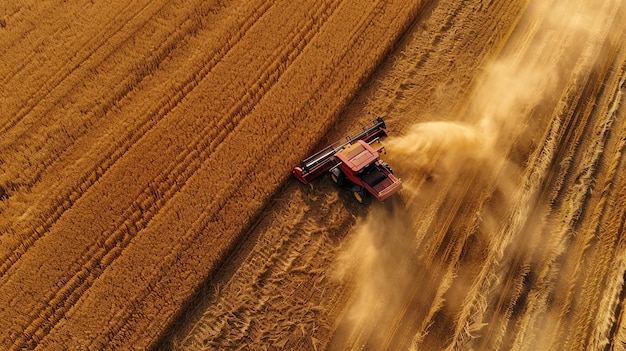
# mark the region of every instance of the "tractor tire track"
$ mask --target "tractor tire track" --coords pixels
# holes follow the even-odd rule
[[[64,68],[57,64],[32,87],[55,101],[42,101],[6,132],[0,144],[22,149],[25,158],[6,162],[12,151],[1,151],[0,166],[14,173],[0,175],[0,313],[4,321],[0,345],[9,349],[216,349],[394,349],[624,349],[624,273],[626,247],[624,237],[626,123],[624,119],[624,24],[618,23],[625,6],[616,0],[600,4],[524,1],[519,3],[439,0],[412,5],[374,0],[368,3],[328,0],[322,4],[276,3],[206,6],[201,9],[153,2],[136,5],[113,3],[104,23],[114,18],[130,20],[134,16],[163,27],[155,37],[157,50],[136,63],[132,54],[119,72],[131,72],[115,83],[111,68],[146,28],[120,38],[129,27],[89,43],[102,45],[99,51],[77,53],[91,56],[56,86],[50,86]],[[523,77],[505,87],[488,85],[495,74],[481,71],[494,59],[560,70],[546,70],[528,103],[506,116],[520,127],[501,132],[493,149],[506,160],[481,167],[474,159],[452,175],[425,161],[416,172],[396,169],[407,185],[399,198],[364,209],[324,183],[307,188],[291,182],[280,188],[287,175],[277,170],[289,168],[312,145],[337,121],[332,135],[371,118],[369,114],[383,115],[393,136],[417,122],[455,119],[480,130],[485,112],[500,113],[499,103],[509,97],[497,90],[515,90],[529,82]],[[37,28],[26,20],[35,13],[42,18],[44,7],[90,11],[91,4],[11,4],[7,39],[0,37],[0,65],[8,61],[3,45],[11,42],[37,49],[41,32],[59,39],[71,30],[46,20]],[[98,103],[78,104],[81,76],[111,88]],[[55,136],[55,129],[34,119],[44,109],[63,134],[44,144],[34,135]],[[380,285],[372,304],[355,311],[371,279]],[[366,78],[392,48],[381,48],[405,30],[407,34],[372,78]],[[367,233],[376,253],[350,250]],[[338,257],[353,252],[352,273],[344,274]],[[26,76],[33,63],[17,62],[13,78]],[[94,63],[113,42],[121,44],[116,52]],[[75,113],[80,107],[89,114],[59,117],[67,106]],[[146,6],[155,14],[118,12]],[[559,29],[557,16],[572,24],[573,31]],[[597,12],[605,14],[596,26],[586,22]],[[362,326],[351,322],[356,314],[370,317]],[[540,17],[521,26],[514,24],[533,14]],[[36,60],[39,53],[23,51],[18,55]],[[574,15],[562,15],[571,6],[581,8]],[[22,131],[30,122],[37,126],[31,133]],[[169,14],[171,7],[190,17]],[[86,72],[90,64],[103,72]],[[23,163],[23,178],[14,176]],[[513,175],[510,185],[499,181]],[[238,26],[232,36],[226,26]]]
[[[58,22],[46,21],[47,15],[59,6],[59,2],[47,2],[43,4],[32,3],[23,7],[36,7],[33,12],[29,9],[24,9],[16,12],[8,18],[11,24],[11,29],[16,29],[21,31],[19,35],[15,36],[9,35],[0,37],[1,46],[0,51],[0,61],[3,62],[3,72],[10,71],[2,79],[0,86],[4,88],[8,82],[14,79],[19,73],[23,72],[26,66],[35,62],[34,58],[45,50],[45,43],[50,42],[48,38],[53,38],[64,29],[58,25]],[[25,47],[30,49],[25,52],[16,52],[10,48]],[[60,20],[64,20],[69,21],[68,18],[71,12],[64,12]],[[41,33],[47,33],[47,35],[41,35]]]
[[[154,74],[161,64],[180,43],[186,37],[192,36],[200,30],[199,18],[186,18],[177,26],[175,31],[167,34],[157,49],[147,54],[140,62],[129,68],[129,74],[116,83],[114,90],[99,103],[80,109],[80,113],[76,111],[77,107],[67,112],[82,115],[72,125],[70,131],[65,127],[44,131],[48,133],[43,141],[39,133],[34,133],[28,122],[19,136],[11,132],[12,138],[7,138],[7,143],[14,143],[5,145],[7,150],[24,147],[34,147],[42,150],[34,160],[28,159],[29,165],[18,164],[24,160],[6,161],[3,168],[22,168],[19,185],[23,189],[31,189],[34,184],[39,181],[51,165],[62,160],[67,150],[73,146],[72,142],[81,139],[87,134],[94,131],[98,125],[92,126],[94,120],[99,121],[113,109],[119,106],[122,101],[148,77]],[[121,48],[137,45],[136,38],[141,35],[136,33],[151,30],[138,26],[133,33],[129,34],[97,62],[93,63],[91,68],[83,68],[76,76],[67,91],[63,91],[60,96],[69,95],[71,91],[78,95],[79,82],[98,67],[109,61],[114,62]],[[52,109],[64,108],[58,104],[60,100],[56,99],[54,104],[41,113],[67,119],[63,112],[53,112]],[[165,16],[166,9],[162,8],[153,16]],[[100,73],[92,75],[92,80],[100,80]],[[154,38],[147,38],[148,42]],[[83,90],[79,94],[86,94]],[[32,119],[38,117],[31,115]],[[147,22],[158,22],[157,20]]]
[[[430,257],[421,259],[427,267],[429,265],[440,267],[435,263],[444,264],[447,258],[454,262],[451,256],[457,257],[460,255],[465,244],[465,239],[453,240],[450,239],[452,222],[456,222],[461,218],[465,218],[459,209],[461,202],[468,196],[458,195],[457,206],[452,208],[450,211],[446,210],[446,213],[451,213],[437,231],[441,234],[425,244],[420,242],[426,233],[433,230],[426,230],[424,235],[416,235],[417,246],[425,245],[429,247]],[[423,288],[423,281],[428,281],[429,277],[421,276],[415,280],[414,289],[410,292],[406,298],[404,306],[397,315],[395,321],[391,323],[393,325],[392,329],[387,335],[384,341],[376,341],[378,337],[370,340],[366,347],[366,342],[361,340],[366,340],[370,337],[361,334],[353,339],[355,341],[350,343],[351,347],[370,349],[378,349],[381,344],[383,349],[390,348],[392,344],[396,345],[405,344],[409,344],[405,341],[396,340],[396,338],[407,338],[407,334],[405,329],[402,333],[397,331],[401,324],[403,328],[407,327],[403,321],[412,320],[424,320],[423,327],[424,331],[430,324],[430,319],[426,319],[414,316],[405,318],[405,314],[415,299],[415,297],[418,293],[418,287]],[[445,199],[441,196],[439,201],[430,200],[425,202],[429,203],[431,210],[427,211],[420,210],[413,212],[422,214],[418,220],[421,222],[439,217],[435,215],[439,206],[447,208],[448,206],[436,205]],[[413,57],[420,57],[413,54],[402,52],[406,59],[401,62],[409,61],[411,65],[408,70],[414,73],[428,61],[428,57],[424,57],[424,63],[420,60],[412,61]],[[448,26],[452,26],[455,21],[461,12],[462,6],[448,12],[448,16],[442,27],[444,29]],[[412,89],[413,85],[409,84],[411,78],[406,78],[398,83],[395,87],[406,88]],[[443,43],[448,41],[442,39],[442,31],[439,31],[440,34],[431,41],[431,45],[443,45]],[[401,105],[404,103],[401,97],[392,97],[381,101],[392,101],[394,106]],[[511,31],[509,28],[507,35],[494,36],[502,39],[498,45],[501,47]],[[460,227],[470,228],[476,226],[475,219]],[[447,193],[451,187],[451,184],[435,193],[443,194]],[[432,300],[436,300],[447,293],[445,287]],[[495,6],[500,5],[498,8],[502,11],[507,11],[503,7],[503,3],[497,4],[490,4],[490,6]],[[434,226],[439,227],[439,224],[434,222],[425,227]],[[415,225],[417,228],[424,227],[424,223]],[[428,315],[435,313],[435,311],[430,311]],[[467,188],[471,183],[465,183]],[[435,257],[443,257],[440,259],[435,259]],[[400,119],[397,123],[403,123]],[[474,218],[471,215],[467,218]],[[435,52],[436,49],[429,50]],[[416,187],[421,187],[424,185],[419,185]],[[407,203],[411,203],[410,198]],[[427,214],[432,212],[432,216]],[[373,345],[378,343],[378,347]],[[410,77],[411,73],[406,75]],[[449,243],[444,246],[443,243]],[[434,287],[439,284],[433,284]],[[389,102],[389,106],[393,104]],[[483,196],[487,196],[486,192]],[[453,210],[457,207],[457,211]],[[428,270],[425,266],[424,270]]]
[[[485,343],[494,341],[488,339],[498,334],[498,330],[502,332],[506,330],[507,323],[512,312],[512,307],[519,297],[520,287],[529,271],[529,264],[524,251],[520,250],[510,264],[494,273],[497,280],[505,280],[498,286],[493,286],[496,282],[489,282],[488,291],[496,291],[498,295],[494,300],[493,296],[487,300],[497,301],[492,307],[484,306],[485,310],[479,313],[484,317],[478,320],[492,321],[487,325],[487,329],[480,333],[487,336],[479,339],[479,348],[491,347],[498,349],[497,345]],[[553,118],[548,136],[542,140],[547,140],[543,147],[538,149],[534,163],[540,165],[528,168],[532,175],[525,179],[549,179],[555,176],[554,167],[548,166],[558,159],[554,156],[567,147],[567,143],[559,142],[564,132],[571,129],[563,126],[560,115]],[[548,186],[544,184],[553,184],[552,180],[544,183],[529,182],[530,184],[523,186],[527,189],[522,195],[527,201],[520,201],[520,206],[527,206],[527,202],[532,200],[532,194],[536,191],[541,191],[536,188],[543,185],[545,190]],[[512,230],[516,232],[523,230],[523,218],[517,220],[517,228],[506,228],[507,231]],[[535,207],[536,214],[529,214],[529,218],[537,217],[542,218],[541,207]],[[524,215],[524,208],[520,207],[511,214],[515,215],[519,214]],[[493,268],[501,258],[496,257],[489,263]],[[550,176],[546,177],[540,172],[547,169]],[[538,197],[541,199],[546,197],[544,189],[544,195]],[[502,320],[499,322],[493,322],[497,318]],[[506,248],[499,248],[496,252]],[[506,268],[510,271],[501,271]],[[505,258],[507,253],[503,253]]]
[[[590,255],[594,250],[596,238],[594,238],[601,222],[602,213],[606,208],[607,202],[611,195],[603,189],[599,197],[592,195],[599,189],[606,188],[606,177],[613,178],[614,173],[605,169],[599,162],[603,163],[600,157],[604,158],[609,150],[606,146],[613,142],[607,138],[606,128],[614,123],[614,118],[602,119],[600,114],[593,112],[594,118],[600,121],[595,125],[596,131],[591,133],[597,137],[586,138],[590,141],[591,147],[587,148],[587,155],[583,154],[576,158],[590,161],[584,163],[583,168],[577,167],[576,183],[568,187],[577,190],[577,198],[568,193],[571,198],[564,203],[580,203],[578,207],[573,209],[579,213],[573,211],[571,229],[574,233],[568,244],[565,258],[557,257],[556,262],[560,272],[559,277],[555,279],[555,274],[539,275],[534,282],[528,281],[528,297],[521,303],[517,303],[518,309],[523,307],[524,314],[516,324],[518,330],[527,331],[517,335],[514,344],[523,347],[530,347],[533,339],[535,343],[543,338],[550,339],[548,330],[560,328],[558,323],[542,330],[535,326],[542,326],[542,320],[535,320],[543,315],[550,314],[552,303],[543,291],[560,280],[569,282],[560,286],[562,291],[574,292],[562,308],[570,310],[578,304],[572,301],[581,301],[579,295],[575,292],[577,283],[586,270],[582,267],[588,266],[586,256],[597,257],[598,255]],[[552,339],[553,347],[559,348],[564,346],[562,339]],[[555,294],[550,298],[557,301],[564,294],[555,289]],[[546,265],[535,270],[546,272],[551,272],[550,267]],[[571,334],[579,323],[564,328]],[[563,321],[571,320],[569,316],[564,316]],[[587,229],[581,228],[581,223],[585,223]],[[584,323],[585,328],[589,328],[590,323]],[[606,132],[597,133],[598,128]],[[580,184],[587,184],[584,188],[580,188]],[[572,264],[578,258],[580,263]],[[590,181],[591,179],[597,177],[597,181]],[[532,334],[537,334],[536,338],[532,338]],[[587,348],[580,345],[576,348]],[[601,273],[597,277],[605,277]],[[538,257],[533,261],[539,261]]]
[[[585,160],[575,171],[569,171],[564,183],[563,189],[569,189],[561,195],[565,200],[559,200],[554,204],[579,204],[577,209],[570,206],[568,211],[574,211],[565,217],[571,230],[577,234],[568,241],[567,255],[559,259],[561,266],[561,273],[556,281],[557,285],[556,291],[563,291],[567,293],[556,294],[555,299],[565,295],[565,299],[561,308],[569,310],[571,305],[578,293],[574,292],[573,288],[576,284],[571,281],[580,274],[581,264],[586,260],[583,255],[595,241],[589,232],[582,229],[579,223],[587,223],[591,227],[596,219],[588,218],[590,208],[596,208],[606,201],[604,191],[599,199],[592,195],[599,184],[599,173],[598,167],[602,165],[601,161],[605,156],[606,146],[609,141],[609,132],[616,116],[602,112],[598,113],[595,106],[600,100],[594,100],[593,96],[602,96],[604,88],[597,88],[586,98],[585,109],[577,109],[577,113],[588,115],[598,121],[592,124],[596,130],[589,129],[586,133],[592,136],[588,138],[581,137],[584,142],[589,145],[585,153],[575,155],[573,160]],[[598,56],[603,58],[608,65],[604,64],[598,76],[592,73],[591,77],[597,81],[608,81],[615,55],[605,53]],[[572,264],[578,255],[580,263]],[[586,150],[579,146],[578,150]],[[565,284],[568,279],[570,283]]]
[[[490,2],[487,6],[470,2],[449,4],[444,1],[429,1],[415,24],[415,29],[408,32],[404,40],[406,47],[400,55],[390,56],[392,70],[402,77],[392,84],[386,81],[382,84],[374,83],[377,89],[371,92],[374,96],[371,102],[376,115],[383,115],[399,124],[398,129],[407,128],[413,121],[403,117],[410,114],[419,114],[447,119],[451,116],[462,116],[467,114],[464,108],[475,85],[474,78],[488,59],[500,52],[510,36],[514,27],[510,23],[515,23],[524,12],[526,3],[513,4],[509,2],[499,1]],[[429,79],[414,79],[419,74],[426,74],[430,77],[439,77],[441,83],[435,90]],[[475,21],[484,21],[486,28],[482,30],[464,30]],[[445,106],[435,103],[443,95],[447,95],[449,100],[458,102]],[[497,21],[493,21],[493,17],[501,14],[507,14]],[[485,42],[490,44],[485,46],[475,46],[475,42]],[[458,69],[463,69],[462,77],[458,77]],[[439,59],[433,60],[433,55]],[[446,7],[450,9],[438,10]]]
[[[509,266],[509,270],[500,273],[505,277],[504,289],[499,293],[498,301],[494,310],[488,313],[486,320],[492,320],[484,334],[491,337],[481,339],[481,348],[492,347],[496,349],[500,349],[504,340],[501,339],[504,335],[496,336],[500,334],[493,328],[497,328],[502,333],[507,330],[507,326],[516,308],[520,309],[520,294],[523,289],[523,284],[529,284],[525,277],[529,274],[530,264],[528,253],[520,249]],[[552,161],[571,159],[576,151],[577,144],[586,126],[585,115],[567,113],[556,118],[561,127],[563,137],[558,139],[557,149],[552,154]],[[560,166],[552,165],[543,185],[544,189],[540,191],[539,199],[545,199],[541,202],[553,203],[558,196],[555,189],[563,189],[564,176],[568,173],[569,165],[562,162]],[[536,214],[528,216],[529,218],[542,217],[541,212],[544,208],[539,207]],[[560,125],[561,117],[570,122]],[[495,344],[484,344],[494,337]],[[583,95],[581,89],[579,89],[579,100]],[[499,318],[501,322],[493,322],[494,318]],[[568,117],[573,115],[578,117]]]
[[[17,252],[14,251],[13,253],[9,258],[8,262],[13,263],[17,261],[21,255],[26,252],[26,251],[30,245],[25,247],[21,246],[19,251]],[[126,151],[130,145],[133,145],[136,140],[131,140],[128,144],[127,142],[128,147],[126,148],[116,148],[115,151],[119,153],[119,157],[115,158],[109,162],[111,164],[122,156]],[[36,240],[37,239],[47,232],[54,223],[54,221],[50,221],[46,227],[39,227],[41,234],[36,236]],[[88,186],[82,187],[81,186],[81,190],[86,191],[98,178],[92,176],[91,178],[85,179],[83,185],[87,182],[89,182]],[[2,276],[5,277],[10,265],[7,265],[5,260],[5,263],[2,267]],[[243,37],[243,35],[246,31],[255,21],[254,19],[247,21],[250,25],[247,29],[244,25],[241,32]],[[197,80],[190,79],[187,83],[196,83],[197,86]],[[27,240],[25,244],[33,244],[35,240]],[[54,220],[58,219],[64,211],[58,211],[58,216]],[[68,209],[73,203],[66,202],[64,205],[66,205]],[[170,110],[174,106],[167,106],[170,104],[163,104],[165,105],[160,107],[169,107]],[[140,216],[135,211],[133,211],[133,216],[138,217]],[[181,94],[178,98],[179,103],[184,96]],[[164,111],[160,111],[162,112],[161,116],[163,116],[167,113]],[[101,171],[101,176],[108,167]],[[80,274],[84,275],[85,270],[83,269]],[[221,59],[215,59],[214,62],[219,62]],[[149,126],[146,131],[152,128],[152,126]],[[82,193],[75,197],[78,199]],[[189,87],[187,92],[191,90]],[[74,279],[76,284],[76,281],[81,281]],[[225,54],[229,50],[226,50]],[[205,72],[205,74],[209,72]],[[159,110],[156,111],[159,112]]]
[[[104,157],[100,158],[100,163],[94,166],[92,171],[81,178],[79,184],[57,196],[57,202],[61,205],[38,217],[47,219],[38,226],[29,229],[26,235],[22,234],[21,246],[13,249],[0,260],[0,276],[4,276],[13,264],[40,238],[44,236],[57,221],[65,211],[69,210],[85,193],[94,184],[148,132],[152,129],[200,83],[212,70],[230,50],[247,32],[259,17],[263,15],[270,6],[263,6],[240,27],[238,35],[231,38],[228,45],[221,48],[217,55],[212,57],[208,64],[185,80],[174,96],[164,97],[161,102],[156,104],[156,109],[152,110],[142,124],[119,142],[111,147],[109,153],[105,153]],[[161,56],[166,57],[170,53],[166,53]],[[191,147],[186,153],[189,154]]]
[[[437,225],[436,229],[431,227],[428,232],[436,232],[434,242],[428,244],[430,248],[426,258],[418,260],[424,263],[411,285],[411,289],[406,297],[401,310],[396,314],[391,328],[382,344],[382,349],[387,350],[410,345],[412,341],[412,335],[424,335],[432,328],[432,321],[438,319],[443,312],[444,306],[435,304],[436,308],[431,309],[425,313],[414,308],[416,301],[424,301],[424,295],[431,301],[440,301],[451,287],[445,281],[449,274],[455,270],[455,264],[470,233],[466,228],[474,226],[475,218],[471,214],[475,207],[464,202],[472,194],[470,187],[477,174],[473,173],[461,186],[462,188],[459,193],[454,195],[456,198],[451,206],[443,204],[442,208],[449,208],[450,210],[442,225]],[[429,276],[426,272],[438,271],[444,273],[437,277]],[[374,349],[378,345],[371,344],[365,349]],[[422,344],[429,345],[429,340],[423,340]],[[417,325],[406,321],[420,321]],[[464,230],[460,236],[456,236],[459,230]],[[442,334],[433,333],[434,337],[438,337]],[[416,329],[419,324],[419,330],[411,331]],[[428,293],[424,294],[425,289]]]
[[[43,148],[36,143],[43,143],[41,138],[32,140],[35,121],[43,116],[50,116],[50,121],[54,118],[61,119],[65,117],[62,112],[53,113],[53,110],[63,109],[62,100],[67,99],[67,95],[78,94],[78,89],[83,88],[89,78],[95,80],[100,79],[98,70],[103,70],[102,66],[107,62],[115,61],[115,57],[122,48],[137,44],[136,39],[154,17],[164,16],[167,9],[165,3],[155,10],[149,12],[146,5],[112,35],[103,41],[82,61],[74,66],[50,91],[19,118],[11,127],[18,130],[4,131],[7,135],[1,146],[9,150],[18,147],[24,147]],[[65,131],[65,142],[55,141],[64,136],[56,134],[45,134],[45,143],[60,144],[56,149],[57,155],[46,155],[42,164],[27,181],[21,181],[22,186],[32,186],[46,169],[48,165],[58,160],[69,145],[71,141],[78,139],[87,132],[88,124],[100,119],[115,106],[132,90],[148,76],[153,74],[163,60],[174,48],[178,41],[198,30],[197,22],[194,29],[189,26],[194,24],[192,19],[186,18],[183,23],[179,23],[176,31],[168,34],[157,50],[146,54],[147,58],[142,58],[142,62],[129,69],[131,74],[121,79],[110,94],[101,102],[92,107],[87,111],[81,110],[83,117],[80,121],[82,128],[72,127],[83,131],[82,133],[69,134]],[[36,108],[43,103],[47,103],[46,107]],[[128,27],[132,27],[132,31],[124,30]],[[21,128],[16,128],[19,122]]]
[[[605,350],[614,350],[623,349],[626,344],[626,339],[623,333],[624,329],[624,311],[626,291],[626,282],[623,275],[626,270],[626,255],[625,234],[626,211],[622,210],[626,203],[626,178],[623,173],[617,172],[613,186],[617,194],[611,204],[613,208],[611,214],[606,216],[607,222],[613,225],[609,228],[600,228],[608,231],[607,236],[613,236],[618,238],[617,248],[612,263],[614,281],[607,284],[614,287],[614,301],[610,304],[603,305],[605,315],[609,315],[613,312],[612,318],[605,318],[604,324],[593,337],[599,350],[603,344]],[[622,117],[622,124],[626,115],[626,103],[624,95],[626,91],[626,59],[620,73],[622,81],[610,112],[615,113]],[[619,156],[614,154],[611,164],[617,170],[624,169],[625,162],[624,151],[626,147],[626,126],[622,125],[621,135],[615,136],[619,144],[616,148],[620,151]],[[615,162],[616,157],[620,158],[619,163]],[[624,52],[620,55],[624,58]],[[606,334],[602,335],[603,330]]]
[[[102,35],[110,30],[105,30],[93,36],[85,43],[83,47],[89,48],[87,53],[82,56],[75,55],[77,58],[75,63],[62,65],[63,68],[70,66],[69,70],[61,69],[52,74],[52,76],[43,83],[43,87],[39,87],[36,93],[32,94],[26,103],[26,105],[15,112],[15,117],[4,124],[0,126],[0,134],[4,134],[10,129],[14,127],[19,121],[34,110],[36,106],[49,96],[62,82],[72,75],[80,67],[100,50],[115,34],[119,33],[130,23],[141,15],[151,3],[151,1],[141,7],[126,20],[115,20],[119,17],[128,15],[126,10],[133,4],[130,3],[118,13],[115,19],[109,23],[116,24],[109,35]],[[6,85],[10,81],[5,81],[2,85]]]
[[[380,2],[372,5],[370,10],[368,16],[373,19],[380,16],[376,13],[382,10]],[[332,86],[321,86],[316,90],[325,92],[331,89],[338,89],[339,87],[330,85]],[[362,31],[366,30],[372,27],[361,26],[355,25],[350,27],[354,31]],[[358,40],[359,34],[353,34],[347,34],[346,37],[351,38],[358,44]],[[274,146],[277,147],[283,141],[277,136],[276,136],[272,133],[276,141],[269,141],[279,143]],[[306,104],[308,105],[306,106],[317,103],[316,99],[306,99],[311,102]],[[215,218],[209,218],[208,221],[212,223],[212,222],[217,221],[219,217]],[[304,111],[309,110],[316,108],[314,104],[310,107],[306,107]],[[358,22],[361,23],[368,22],[368,20],[359,19]],[[225,198],[228,197],[219,194],[216,198]],[[255,178],[264,178],[264,176],[257,174]],[[325,85],[332,82],[328,80],[323,83]],[[282,134],[279,130],[276,135],[280,135]],[[346,47],[349,49],[349,46]],[[318,345],[317,343],[314,345]]]
[[[556,267],[555,258],[551,256],[544,267],[536,267],[536,258],[544,255],[539,249],[541,245],[556,249],[559,240],[542,240],[538,233],[531,240],[523,256],[520,251],[520,260],[502,258],[508,253],[515,250],[506,247],[515,242],[515,238],[504,228],[499,232],[503,242],[489,242],[487,248],[490,256],[485,264],[475,269],[480,271],[481,277],[471,282],[476,288],[469,300],[472,307],[457,311],[434,305],[426,312],[430,317],[426,319],[421,338],[417,335],[412,339],[422,345],[437,347],[442,345],[442,338],[450,341],[449,348],[480,344],[490,333],[482,322],[487,321],[493,327],[492,346],[499,348],[531,342],[533,330],[525,329],[521,323],[525,323],[520,314],[527,310],[542,286],[548,285],[553,276],[549,271],[549,267]],[[586,182],[602,172],[595,167],[589,168],[582,167],[577,163],[586,147],[595,152],[600,145],[606,145],[606,141],[586,137],[599,131],[610,129],[610,121],[599,122],[597,118],[588,116],[593,109],[594,102],[585,101],[586,97],[600,94],[598,82],[607,79],[600,73],[582,79],[586,73],[582,70],[557,82],[565,86],[561,100],[550,97],[526,109],[528,123],[533,122],[533,116],[549,111],[551,119],[532,127],[545,136],[543,141],[538,137],[540,146],[532,145],[521,152],[512,150],[522,156],[514,159],[521,165],[528,179],[518,192],[519,203],[507,211],[511,221],[508,229],[515,232],[533,231],[533,227],[526,222],[527,216],[543,218],[544,223],[549,222],[554,214],[548,215],[545,207],[540,206],[533,212],[529,212],[536,204],[538,193],[542,202],[554,203],[556,207],[568,202],[566,195],[578,181]],[[465,246],[472,244],[467,237],[459,238],[458,246],[452,245],[450,238],[443,234],[434,238],[424,238],[424,234],[418,236],[419,246],[439,242],[438,250],[428,247],[427,251],[435,261],[428,261],[431,269],[440,257],[448,258],[450,263],[442,277],[437,277],[442,281],[471,269],[453,267],[462,260],[472,260],[464,257]],[[564,47],[556,52],[548,52],[544,55],[522,55],[514,59],[523,60],[529,59],[533,64],[558,62],[560,56],[571,48]],[[351,339],[350,347],[360,349],[376,344],[376,332],[362,330]],[[468,229],[467,235],[476,231],[477,219],[471,220],[471,212],[457,211],[458,218],[450,222],[450,227],[459,227]],[[433,284],[440,292],[435,300],[447,299],[450,292],[462,284],[453,279],[449,286]],[[484,314],[493,312],[486,300],[501,297],[501,314],[506,314],[498,319]],[[397,335],[397,340],[389,339],[384,345],[400,344],[407,345],[411,334],[403,329]],[[567,215],[574,222],[587,215],[585,203],[582,207],[570,209]],[[455,107],[460,111],[472,111],[477,108],[464,99],[474,91],[469,91]],[[410,79],[393,82],[397,90],[410,91]],[[542,30],[540,20],[532,34],[520,40],[531,43]],[[490,190],[482,193],[483,198],[477,201],[481,204],[491,197]],[[411,123],[397,116],[391,120],[407,125]],[[549,45],[544,42],[538,51],[549,51]],[[485,5],[491,9],[502,3],[491,2]],[[437,210],[435,204],[430,212],[421,212],[426,217]],[[436,217],[437,221],[430,219],[430,226],[435,226],[442,218]],[[506,41],[508,37],[504,34],[493,38]],[[393,101],[403,104],[402,96],[396,96]],[[481,292],[490,292],[494,295],[487,297],[481,296]],[[459,323],[454,330],[445,328],[455,323]],[[563,37],[564,42],[570,41],[574,36]],[[498,276],[504,277],[502,284],[496,280]],[[377,319],[376,307],[371,317]],[[504,52],[510,55],[510,49],[503,47]],[[511,141],[511,147],[516,148],[516,141]],[[592,190],[594,186],[592,181],[587,189]],[[541,183],[547,176],[550,181]],[[547,268],[548,272],[536,272]],[[496,270],[497,265],[506,267]],[[596,157],[594,164],[601,161]],[[332,340],[326,347],[333,346]],[[505,324],[497,324],[502,319]],[[605,198],[592,201],[605,201]],[[585,67],[584,61],[579,67]],[[398,320],[404,320],[402,314]]]
[[[626,202],[626,180],[622,175],[621,180],[615,184],[621,184],[621,192],[615,201],[615,209],[609,218],[614,225],[610,229],[619,240],[614,260],[614,276],[616,281],[619,285],[620,290],[616,292],[614,303],[609,305],[613,313],[611,318],[605,318],[606,327],[602,329],[606,331],[606,335],[594,335],[598,346],[600,350],[600,346],[604,346],[603,350],[623,350],[626,345],[626,339],[624,323],[624,317],[626,302],[626,283],[624,279],[624,272],[626,272],[626,262],[623,257],[626,251],[625,239],[623,235],[626,228],[626,220],[625,211],[619,211],[620,204],[623,207]],[[622,141],[626,143],[626,136],[623,136]],[[618,274],[622,274],[621,280]],[[610,315],[610,312],[605,312]]]

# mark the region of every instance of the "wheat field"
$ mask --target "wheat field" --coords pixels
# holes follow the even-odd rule
[[[625,171],[626,5],[623,1],[501,0],[358,1],[354,0],[282,1],[48,1],[3,2],[0,9],[0,348],[10,350],[148,350],[529,350],[625,350],[624,309],[626,186]],[[378,116],[384,117],[389,131],[384,156],[404,183],[404,190],[385,202],[362,206],[322,178],[305,187],[289,176],[303,158]]]

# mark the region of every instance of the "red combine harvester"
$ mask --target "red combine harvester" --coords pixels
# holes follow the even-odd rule
[[[382,137],[387,136],[386,127],[382,118],[378,117],[370,127],[365,127],[351,133],[347,136],[302,161],[301,166],[293,168],[293,176],[304,184],[306,184],[328,171],[332,180],[339,186],[349,186],[356,200],[363,204],[368,202],[368,193],[382,201],[394,194],[402,188],[401,180],[394,176],[391,167],[380,159],[380,152],[385,148],[374,149],[371,145]]]

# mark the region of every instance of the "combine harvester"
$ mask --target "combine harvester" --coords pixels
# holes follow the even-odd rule
[[[328,172],[336,185],[348,187],[358,202],[364,204],[368,203],[368,193],[382,201],[399,191],[402,187],[401,181],[393,175],[393,171],[389,165],[380,159],[380,153],[385,147],[374,149],[371,145],[376,142],[382,137],[387,136],[386,127],[382,118],[378,117],[370,127],[365,127],[352,133],[302,161],[301,166],[293,168],[293,176],[306,185],[319,176]]]

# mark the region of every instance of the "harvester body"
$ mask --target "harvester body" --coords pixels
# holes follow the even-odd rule
[[[384,148],[375,149],[371,146],[382,137],[387,136],[384,120],[380,117],[373,121],[373,125],[356,131],[337,142],[332,144],[302,161],[301,165],[293,169],[293,175],[304,184],[308,184],[312,180],[328,172],[335,183],[340,186],[348,185],[355,198],[362,203],[367,202],[367,195],[370,194],[382,202],[402,188],[401,180],[394,176],[390,166],[380,159],[380,153]]]

